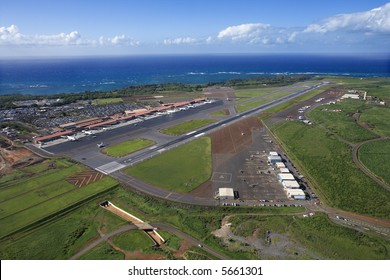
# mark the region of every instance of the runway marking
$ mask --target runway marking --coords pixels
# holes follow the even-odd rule
[[[186,134],[187,136],[193,134],[197,132],[198,131],[193,131],[191,132],[190,132]]]
[[[198,134],[194,136],[195,138],[199,137],[203,135],[205,135],[205,133],[202,133]]]
[[[226,183],[230,183],[232,178],[232,174],[230,173],[228,173],[214,172],[212,176],[211,181],[216,182]]]
[[[167,149],[163,148],[157,151],[160,153],[161,153],[165,151]]]
[[[154,149],[158,146],[155,145],[148,148],[151,150]]]
[[[103,165],[96,168],[95,168],[96,170],[101,172],[105,174],[109,174],[119,170],[127,166],[122,164],[121,164],[115,161],[108,163]]]

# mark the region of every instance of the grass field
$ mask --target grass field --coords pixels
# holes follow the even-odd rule
[[[365,144],[360,147],[359,152],[359,160],[369,169],[375,174],[383,179],[388,184],[390,184],[390,172],[389,174],[390,166],[390,140],[381,140],[383,141],[378,141]]]
[[[65,164],[39,173],[43,165],[41,162],[35,169],[38,173],[30,177],[24,177],[20,178],[0,189],[0,221],[2,225],[0,228],[0,237],[3,237],[15,231],[19,230],[51,216],[75,204],[99,193],[107,190],[117,185],[116,181],[108,176],[104,178],[79,189],[66,181],[66,178],[81,171],[86,168],[78,164],[73,164],[69,162],[65,162]]]
[[[307,113],[308,118],[322,125],[329,131],[339,136],[345,140],[349,142],[356,143],[375,138],[378,136],[357,124],[355,119],[352,117],[355,112],[366,110],[367,106],[364,101],[356,100],[344,100],[343,102],[339,102],[335,104],[330,105],[326,105],[320,106],[313,110]],[[334,112],[334,110],[341,110],[341,112]]]
[[[217,120],[209,119],[204,119],[202,120],[192,120],[178,124],[161,130],[162,133],[170,135],[179,135],[196,130],[197,129],[205,126],[215,122]]]
[[[260,90],[256,89],[257,90],[239,90],[235,92],[236,97],[241,98],[249,98],[258,97],[272,92],[276,90],[273,88],[267,88],[269,89],[264,89]]]
[[[211,116],[224,116],[229,115],[229,111],[227,110],[218,110],[220,111],[215,111],[215,112],[208,114]]]
[[[113,240],[112,238],[114,244],[124,250],[132,252],[133,251],[150,252],[152,247],[154,244],[152,240],[143,231],[139,230],[135,230],[113,237]]]
[[[93,100],[93,104],[96,105],[104,105],[108,104],[117,103],[123,102],[123,99],[121,98],[103,98],[101,99],[97,99]]]
[[[257,99],[252,101],[242,103],[237,105],[236,107],[236,111],[239,113],[255,108],[268,102],[269,102],[269,100],[261,99]]]
[[[390,120],[390,112],[389,108],[379,107],[373,107],[362,112],[360,116],[359,120],[365,123],[375,132],[382,135],[389,136],[390,136],[390,122],[387,120]]]
[[[363,214],[390,219],[390,206],[388,202],[390,199],[390,193],[386,191],[372,180],[361,172],[352,161],[351,149],[348,145],[341,142],[322,128],[316,125],[309,126],[296,122],[289,121],[278,124],[272,129],[288,153],[291,159],[306,176],[314,183],[318,190],[330,205],[343,209]]]
[[[166,152],[159,156],[146,161],[133,167],[126,169],[125,172],[129,174],[153,185],[161,187],[170,190],[180,192],[188,192],[194,189],[211,177],[212,170],[211,147],[211,140],[207,137],[202,137],[170,151]]]
[[[136,138],[118,144],[106,147],[102,149],[102,152],[112,157],[120,157],[124,156],[153,145],[155,144],[155,142],[151,140],[140,138]]]
[[[237,216],[231,219],[232,227],[235,235],[250,237],[255,235],[262,241],[268,229],[273,233],[285,235],[294,245],[295,254],[298,259],[304,258],[312,258],[313,256],[319,256],[323,259],[349,259],[356,260],[361,259],[365,260],[374,259],[389,259],[390,241],[386,241],[377,237],[368,236],[350,229],[341,227],[329,221],[325,214],[317,213],[312,218],[304,218],[289,216],[270,216],[266,217],[246,216]],[[305,248],[303,252],[297,248]]]
[[[81,260],[124,260],[125,257],[123,253],[118,251],[111,247],[111,245],[107,242],[103,242],[96,247],[86,253],[79,258]]]

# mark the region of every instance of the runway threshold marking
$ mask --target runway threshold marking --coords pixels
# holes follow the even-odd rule
[[[201,133],[196,135],[193,137],[197,138],[201,136],[205,135],[205,133]]]
[[[108,174],[112,173],[121,169],[127,166],[122,164],[121,164],[115,161],[108,163],[103,165],[96,168],[95,168],[96,170],[101,172],[107,175]]]
[[[198,131],[192,131],[186,134],[187,136],[193,134],[197,132]]]

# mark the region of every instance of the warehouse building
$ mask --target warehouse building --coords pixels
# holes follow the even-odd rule
[[[288,198],[289,198],[297,200],[305,200],[306,196],[305,198],[305,192],[304,194],[303,190],[299,189],[286,189],[286,191]]]
[[[216,192],[215,198],[218,199],[234,199],[234,193],[233,188],[219,188],[218,192]]]
[[[287,168],[280,168],[279,171],[279,173],[290,173],[289,169]]]
[[[279,182],[283,183],[283,181],[290,180],[295,180],[294,176],[290,173],[279,173],[277,176],[277,177],[279,181]]]
[[[271,155],[269,156],[268,157],[268,162],[272,164],[274,164],[278,162],[282,162],[282,160],[280,156]]]
[[[279,169],[282,168],[286,168],[285,164],[282,162],[276,162],[275,165],[275,167]]]
[[[299,183],[295,180],[284,180],[282,183],[282,184],[285,190],[286,189],[299,189],[300,187]]]

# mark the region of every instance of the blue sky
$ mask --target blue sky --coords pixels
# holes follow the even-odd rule
[[[390,51],[390,1],[362,0],[295,1],[279,0],[268,1],[254,0],[227,1],[213,0],[163,0],[112,0],[108,1],[68,0],[49,1],[39,0],[2,0],[0,4],[0,56],[34,56],[103,55],[116,55],[181,53],[371,53],[381,53]]]

